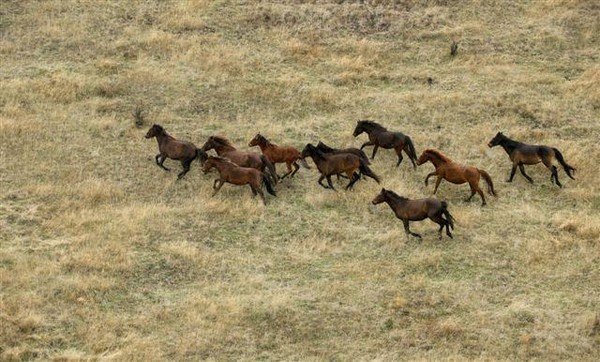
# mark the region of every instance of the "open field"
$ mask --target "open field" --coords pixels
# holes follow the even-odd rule
[[[190,359],[346,360],[485,359],[592,360],[600,353],[600,85],[600,5],[595,0],[501,1],[422,0],[386,2],[302,1],[182,1],[153,3],[145,1],[4,1],[0,1],[0,360],[58,359],[175,360]],[[436,225],[429,221],[410,224],[424,239],[407,241],[401,223],[387,206],[369,204],[383,186],[413,199],[431,195],[433,187],[422,184],[432,164],[413,170],[407,159],[396,169],[394,152],[380,149],[372,167],[383,182],[360,181],[352,192],[332,192],[317,186],[318,171],[301,169],[295,178],[278,184],[278,198],[269,197],[266,209],[245,187],[226,186],[211,199],[213,174],[204,175],[196,161],[183,181],[155,166],[156,141],[142,138],[152,123],[161,123],[172,136],[202,145],[211,134],[226,135],[242,150],[258,131],[277,143],[300,147],[320,140],[338,147],[360,146],[367,136],[351,137],[357,119],[372,119],[411,136],[418,152],[436,147],[453,159],[489,171],[500,196],[482,209],[478,198],[467,204],[468,188],[443,182],[436,196],[447,201],[457,221],[454,240],[437,240]],[[512,185],[505,182],[512,165],[503,150],[486,146],[498,130],[523,142],[556,146],[577,170],[573,181],[559,169],[563,189],[550,184],[550,171],[540,165],[526,167],[536,183],[530,185],[518,172]],[[145,123],[137,128],[132,113],[137,106],[144,110]],[[449,55],[452,40],[460,41],[456,58]],[[165,164],[179,172],[180,164],[169,160]]]

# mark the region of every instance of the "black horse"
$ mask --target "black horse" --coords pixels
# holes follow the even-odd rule
[[[373,160],[379,147],[386,149],[394,149],[398,157],[396,167],[398,167],[403,160],[402,151],[406,153],[411,161],[415,170],[417,157],[413,143],[410,137],[400,132],[391,132],[376,122],[368,120],[359,120],[352,135],[356,137],[365,131],[368,135],[369,141],[364,143],[360,148],[361,150],[366,146],[374,145],[372,156]]]

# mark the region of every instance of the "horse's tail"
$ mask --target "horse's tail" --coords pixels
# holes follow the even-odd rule
[[[302,167],[303,167],[307,169],[311,169],[311,168],[308,164],[304,158],[300,157],[299,156],[298,161]]]
[[[492,180],[489,174],[485,171],[481,169],[478,169],[479,172],[486,182],[488,186],[488,192],[490,195],[497,196],[496,192],[495,192]]]
[[[360,166],[359,164],[359,169],[361,173],[372,178],[378,183],[380,183],[380,179],[369,167],[365,161],[361,158],[359,158]]]
[[[445,201],[443,201],[441,202],[442,206],[442,213],[446,218],[446,220],[451,229],[454,229],[454,225],[455,219],[449,212],[447,208],[448,206],[447,202]]]
[[[196,148],[196,153],[195,157],[202,165],[208,158],[208,154],[204,151],[202,149]]]
[[[417,160],[417,157],[415,148],[413,143],[410,137],[407,134],[406,139],[406,141],[410,151],[409,157],[413,162],[413,166]],[[417,167],[415,166],[414,166],[415,168]]]
[[[277,184],[278,178],[275,168],[269,159],[264,155],[260,155],[261,160],[268,171],[269,174],[272,178],[273,182],[273,184]]]
[[[567,164],[559,150],[555,148],[553,148],[556,158],[563,167],[567,175],[572,179],[574,179],[573,174],[572,176],[571,171],[575,172],[577,170],[571,166]]]
[[[261,173],[262,177],[262,181],[265,187],[270,194],[274,196],[277,196],[272,183],[270,177],[265,174],[266,173]]]

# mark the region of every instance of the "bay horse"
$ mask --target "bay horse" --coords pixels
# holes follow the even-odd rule
[[[283,179],[287,176],[293,177],[300,167],[297,162],[298,161],[304,167],[308,169],[310,168],[304,159],[300,157],[300,153],[296,148],[289,146],[279,146],[271,142],[259,133],[248,143],[248,147],[259,146],[264,156],[272,163],[275,168],[277,163],[285,163],[287,167],[288,172],[279,178]],[[292,173],[292,165],[294,169]]]
[[[213,187],[214,191],[212,196],[215,196],[225,182],[236,185],[244,185],[248,184],[252,190],[253,196],[260,195],[264,205],[266,205],[266,201],[264,193],[261,188],[261,184],[265,186],[267,190],[271,195],[276,196],[276,193],[268,176],[264,173],[254,168],[245,167],[241,167],[226,158],[217,156],[209,156],[204,164],[203,172],[208,173],[212,168],[216,168],[219,173],[219,179],[214,180]]]
[[[263,172],[268,171],[268,173],[272,178],[274,184],[277,183],[278,176],[273,165],[266,156],[255,152],[240,151],[233,146],[227,138],[219,136],[210,136],[201,149],[205,152],[209,150],[214,149],[219,156],[226,157],[234,163],[242,167],[249,167],[254,168]]]
[[[397,218],[402,220],[407,238],[412,235],[421,239],[421,235],[410,231],[409,226],[409,221],[420,221],[428,218],[441,226],[438,231],[440,240],[442,239],[442,230],[446,226],[446,234],[453,239],[450,229],[454,229],[455,218],[449,212],[447,203],[434,198],[430,198],[411,200],[401,196],[390,190],[382,188],[381,192],[372,200],[372,204],[376,205],[385,201],[394,212]]]
[[[202,164],[208,156],[205,152],[198,148],[191,142],[177,140],[166,132],[163,127],[155,123],[148,131],[145,136],[146,139],[156,137],[159,148],[159,152],[155,157],[155,161],[158,166],[167,171],[171,170],[163,165],[166,159],[170,158],[174,160],[180,161],[183,167],[183,171],[178,174],[178,180],[182,178],[190,169],[190,165],[194,159],[198,159]]]
[[[462,165],[453,161],[439,151],[432,149],[427,149],[421,155],[417,161],[417,165],[421,165],[429,161],[434,165],[435,171],[428,174],[425,179],[425,185],[428,186],[428,179],[432,176],[437,176],[436,182],[434,190],[434,194],[436,193],[442,178],[454,184],[463,184],[468,182],[471,190],[471,194],[467,201],[470,201],[473,196],[478,193],[482,200],[482,206],[486,205],[485,195],[479,186],[480,177],[483,177],[488,186],[488,193],[493,196],[497,196],[494,190],[492,179],[486,171],[474,167]]]
[[[557,167],[552,163],[555,158],[562,166],[567,175],[572,179],[574,178],[571,172],[575,173],[576,169],[566,163],[560,151],[556,148],[543,145],[531,145],[515,141],[502,134],[502,132],[498,132],[495,137],[490,140],[488,144],[490,148],[499,145],[505,150],[513,164],[510,176],[507,182],[512,182],[518,166],[522,175],[532,184],[534,180],[525,173],[524,165],[530,165],[542,162],[545,166],[551,170],[551,183],[555,182],[559,187],[563,187],[558,178],[558,174]]]
[[[403,160],[402,151],[403,151],[407,154],[415,169],[417,168],[415,162],[417,158],[413,142],[409,136],[399,132],[391,132],[376,122],[368,120],[359,120],[352,135],[356,137],[365,131],[368,135],[369,141],[364,143],[360,148],[361,150],[366,146],[374,145],[371,159],[374,159],[376,153],[379,147],[386,149],[394,149],[398,157],[396,167],[398,167]]]
[[[364,160],[355,155],[350,153],[334,154],[327,154],[320,151],[310,143],[306,145],[301,154],[302,158],[311,157],[316,165],[321,175],[318,181],[319,185],[325,188],[329,188],[335,191],[334,187],[331,180],[331,175],[344,174],[350,179],[350,183],[346,186],[346,190],[352,188],[355,182],[360,179],[361,174],[371,177],[378,183],[380,183],[380,179],[368,166]],[[328,187],[322,184],[322,180],[327,178]],[[360,173],[355,172],[359,169]]]

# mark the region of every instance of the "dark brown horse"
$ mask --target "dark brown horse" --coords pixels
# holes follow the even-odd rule
[[[428,218],[440,225],[439,232],[440,239],[442,239],[442,231],[445,225],[447,235],[453,239],[450,229],[454,229],[454,218],[447,209],[447,203],[434,198],[430,198],[411,200],[401,196],[392,191],[382,188],[381,192],[371,202],[376,205],[385,201],[394,212],[397,218],[401,219],[403,223],[407,238],[411,235],[421,238],[422,236],[409,230],[409,221],[419,221]]]
[[[268,176],[262,172],[254,168],[241,167],[232,162],[228,158],[211,156],[204,162],[203,172],[208,173],[213,167],[216,168],[219,173],[220,177],[214,181],[213,188],[214,188],[213,197],[218,192],[225,182],[236,185],[244,185],[248,184],[252,190],[253,196],[259,194],[264,204],[266,205],[266,201],[264,193],[261,188],[261,183],[265,186],[268,192],[276,197],[276,193]]]
[[[344,174],[351,180],[345,189],[351,189],[355,182],[359,180],[361,174],[371,177],[379,183],[380,179],[368,166],[365,161],[355,155],[350,153],[332,154],[328,154],[324,153],[311,144],[307,144],[300,155],[304,158],[311,157],[316,165],[321,175],[318,182],[322,187],[335,190],[331,180],[331,175]],[[329,187],[323,185],[322,180],[326,177]],[[359,170],[360,174],[355,172]]]
[[[512,140],[507,137],[499,131],[494,138],[489,141],[488,145],[490,148],[499,145],[505,150],[513,164],[510,176],[507,182],[512,182],[518,166],[521,173],[531,184],[534,180],[526,174],[524,169],[524,165],[530,165],[542,162],[545,166],[551,170],[551,182],[557,184],[560,188],[563,185],[559,182],[557,168],[552,162],[555,158],[562,166],[569,177],[574,180],[571,170],[575,173],[576,169],[566,163],[562,155],[558,149],[543,145],[532,145],[526,144]]]
[[[417,158],[414,146],[410,137],[400,132],[390,132],[384,127],[373,121],[365,120],[359,120],[352,135],[356,137],[365,131],[368,135],[369,141],[364,143],[360,148],[361,150],[366,146],[374,145],[372,156],[373,160],[379,147],[386,149],[394,149],[398,157],[396,167],[398,167],[403,160],[402,151],[404,151],[408,156],[415,169],[416,167],[415,162]]]
[[[323,152],[324,153],[340,154],[341,153],[350,153],[354,154],[362,159],[369,165],[370,161],[365,153],[361,150],[357,148],[336,149],[329,146],[320,141],[319,142],[316,147],[318,150]]]
[[[267,170],[269,175],[272,177],[273,183],[277,183],[278,176],[273,165],[266,156],[260,154],[255,152],[250,152],[237,150],[226,138],[218,136],[210,136],[201,149],[205,152],[209,150],[214,149],[219,156],[226,157],[234,163],[242,167],[247,167],[254,168],[263,172]]]
[[[159,148],[159,153],[155,157],[156,164],[168,172],[171,170],[163,165],[163,164],[167,158],[180,161],[183,167],[183,171],[178,174],[178,179],[182,178],[189,170],[191,164],[194,159],[198,158],[201,163],[208,157],[206,153],[198,148],[191,142],[177,140],[166,132],[163,127],[155,123],[148,131],[144,138],[148,139],[156,137]]]
[[[301,156],[299,151],[295,148],[290,146],[279,146],[271,142],[259,133],[249,142],[248,146],[252,147],[255,146],[259,146],[264,156],[266,156],[275,168],[277,163],[285,163],[287,167],[288,172],[279,178],[283,179],[287,176],[293,177],[300,167],[297,162],[298,161],[306,168],[310,168]],[[292,165],[294,169],[292,173]]]
[[[478,193],[482,200],[482,207],[486,204],[484,194],[479,185],[480,177],[483,177],[488,186],[488,193],[493,196],[497,196],[494,190],[492,180],[489,174],[485,171],[474,167],[462,165],[453,161],[437,150],[431,149],[426,149],[421,155],[417,161],[417,165],[421,165],[429,161],[434,165],[436,170],[425,177],[425,185],[428,186],[428,179],[432,176],[437,176],[434,193],[436,193],[442,178],[450,182],[456,184],[462,184],[468,182],[471,189],[471,194],[467,201],[470,201],[473,196]]]

